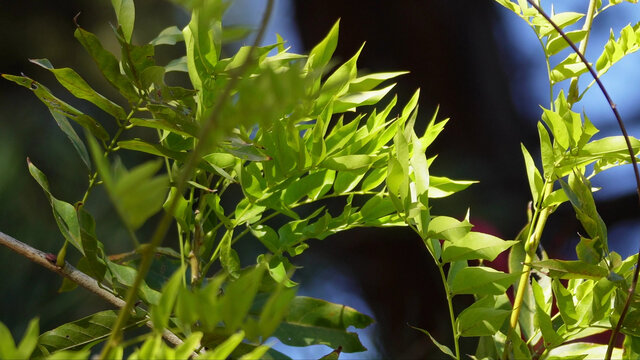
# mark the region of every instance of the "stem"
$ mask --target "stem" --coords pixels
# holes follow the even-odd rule
[[[567,42],[585,65],[598,85],[611,108],[617,121],[619,127],[624,137],[625,141],[632,163],[636,182],[636,186],[639,204],[640,206],[640,172],[636,158],[627,132],[621,117],[614,102],[612,100],[598,76],[596,72],[578,48],[557,25],[551,19],[542,9],[531,0],[527,0],[558,32]],[[625,317],[629,309],[632,297],[635,291],[640,273],[640,251],[639,249],[635,268],[631,285],[628,291],[627,297],[619,319],[611,335],[606,354],[605,359],[610,360],[611,358],[615,341],[621,329]]]
[[[459,334],[457,332],[455,324],[456,319],[453,308],[452,299],[453,297],[449,289],[449,286],[444,272],[443,265],[440,261],[436,260],[436,264],[438,268],[444,288],[446,294],[451,326],[454,341],[455,353],[456,359],[460,360],[459,338]]]
[[[589,38],[590,32],[595,14],[596,6],[596,0],[590,0],[586,16],[585,22],[582,28],[583,31],[586,31],[586,35],[579,45],[579,53],[585,54]],[[568,94],[568,99],[569,107],[579,100],[578,77],[574,77],[571,81]]]
[[[124,307],[125,302],[107,290],[93,278],[77,269],[67,262],[62,266],[56,266],[56,260],[51,257],[54,254],[47,254],[20,241],[0,231],[0,244],[3,245],[33,262],[55,273],[68,279],[81,286],[110,303],[120,308]],[[163,338],[175,346],[181,345],[183,342],[180,338],[169,330],[165,329],[162,334]],[[153,328],[153,324],[149,321],[145,322],[148,327]]]
[[[523,302],[526,289],[529,284],[529,278],[531,270],[531,263],[535,257],[535,252],[538,246],[542,233],[552,209],[548,207],[541,210],[544,199],[553,191],[553,182],[545,179],[545,184],[535,204],[535,210],[530,224],[526,242],[524,248],[526,253],[522,271],[514,298],[513,308],[510,319],[510,326],[509,333],[515,334],[518,324],[520,310]],[[503,359],[506,359],[510,348],[510,341],[507,340],[503,354]]]
[[[273,8],[274,0],[269,0],[257,35],[246,59],[227,83],[221,94],[217,98],[209,118],[205,120],[198,137],[200,140],[188,158],[176,184],[178,195],[182,193],[198,162],[205,147],[209,142],[205,140],[215,128],[223,106],[230,96],[233,90],[253,59],[255,51],[262,39]],[[125,305],[120,312],[108,341],[103,348],[99,358],[104,360],[110,352],[120,341],[122,324],[126,323],[135,302],[137,292],[151,265],[155,249],[160,245],[168,230],[175,210],[178,204],[179,196],[175,196],[167,208],[149,243],[145,248],[136,276],[132,285],[128,290]]]

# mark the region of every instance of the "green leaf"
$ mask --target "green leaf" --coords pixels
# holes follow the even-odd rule
[[[423,333],[428,336],[434,345],[443,353],[454,359],[457,359],[449,347],[439,343],[427,330],[416,327],[409,325],[410,327]]]
[[[365,175],[369,168],[364,167],[357,170],[347,171],[340,171],[338,172],[333,185],[335,194],[341,194],[346,193],[354,189],[358,185]]]
[[[478,232],[470,232],[460,239],[443,243],[442,261],[449,262],[463,260],[475,260],[480,259],[492,261],[501,253],[517,243],[519,241],[506,241],[491,235]]]
[[[76,132],[70,124],[66,117],[59,113],[54,111],[49,110],[51,114],[60,128],[67,136],[76,150],[88,170],[91,170],[91,161],[87,150],[85,145],[79,137]]]
[[[165,284],[162,289],[161,294],[162,294],[157,304],[153,305],[150,312],[150,318],[157,333],[162,333],[163,330],[168,327],[169,318],[171,314],[184,277],[184,269],[181,268],[177,270]]]
[[[344,353],[357,352],[366,350],[360,342],[357,334],[345,331],[349,327],[363,328],[374,322],[371,318],[347,306],[327,302],[323,300],[306,297],[298,296],[291,301],[289,312],[284,321],[273,335],[285,344],[292,346],[307,346],[317,344],[323,344],[335,349],[341,346]]]
[[[555,296],[558,309],[565,324],[569,327],[577,323],[578,321],[578,316],[575,305],[573,301],[573,294],[562,285],[558,279],[553,279],[552,286],[553,292]]]
[[[555,157],[548,132],[547,131],[542,123],[538,121],[537,125],[540,142],[540,149],[542,161],[544,177],[547,179],[552,179],[554,174],[555,164]]]
[[[221,309],[222,319],[225,324],[226,330],[232,332],[237,330],[244,321],[251,307],[264,273],[264,267],[258,266],[241,275],[237,280],[230,282],[225,290],[225,294],[221,301]]]
[[[558,113],[547,109],[543,108],[543,113],[542,118],[545,123],[549,126],[554,137],[554,141],[560,145],[564,149],[568,149],[570,146],[570,138],[568,130],[564,120]]]
[[[468,267],[460,270],[457,274],[453,282],[450,290],[452,294],[465,294],[488,295],[496,295],[503,294],[518,278],[520,274],[509,274],[498,271],[491,268],[480,266]]]
[[[526,171],[529,185],[534,202],[537,202],[539,198],[539,194],[543,191],[543,180],[541,175],[534,163],[533,159],[523,144],[521,142],[521,147],[523,155],[525,162]]]
[[[540,330],[544,339],[545,345],[554,346],[562,343],[564,340],[556,331],[553,326],[551,318],[548,312],[550,309],[550,303],[547,302],[542,288],[534,278],[531,285],[536,305],[536,312],[534,316],[535,323]]]
[[[384,81],[409,73],[408,71],[398,71],[400,72],[395,72],[375,73],[359,77],[353,80],[349,85],[349,93],[363,92],[368,91],[374,88]]]
[[[119,120],[126,118],[126,114],[123,108],[95,91],[77,72],[70,68],[54,68],[48,59],[30,59],[31,62],[51,71],[55,76],[62,86],[78,98],[86,100],[92,103],[107,113]]]
[[[566,40],[562,36],[558,35],[550,38],[546,45],[546,52],[549,57],[556,54],[564,49],[569,46]],[[577,30],[573,31],[566,32],[566,34],[572,42],[576,43],[576,44],[583,40],[588,32],[589,31],[583,30]]]
[[[108,140],[109,136],[102,126],[96,120],[72,107],[72,106],[53,96],[49,89],[37,82],[27,77],[2,74],[3,77],[33,91],[36,96],[53,112],[56,112],[76,122],[98,138],[104,141]]]
[[[221,241],[220,246],[220,262],[222,266],[226,273],[234,277],[238,277],[238,272],[240,269],[240,264],[239,257],[237,253],[231,246],[231,242],[233,235],[233,229],[231,229],[226,232]]]
[[[322,70],[329,62],[337,45],[339,29],[339,19],[332,27],[326,37],[312,49],[309,54],[305,69],[311,72],[318,70]]]
[[[572,359],[578,360],[579,359],[604,359],[607,349],[607,345],[605,345],[594,343],[578,342],[559,346],[549,351],[547,359],[551,360]],[[614,348],[612,354],[612,359],[622,359],[622,348]]]
[[[52,208],[54,217],[59,228],[66,241],[70,243],[84,255],[82,244],[80,227],[76,211],[73,205],[58,199],[51,194],[47,178],[29,159],[27,159],[29,171],[32,176],[38,183],[44,191],[49,201]]]
[[[115,11],[117,17],[118,23],[121,27],[127,43],[131,43],[131,39],[134,26],[135,16],[135,9],[133,0],[111,0],[112,5]]]
[[[487,296],[480,299],[460,313],[456,320],[456,329],[458,334],[465,337],[488,336],[496,334],[502,326],[511,312],[509,300],[505,294],[498,296]]]
[[[598,280],[608,276],[609,272],[606,268],[600,266],[587,263],[583,261],[573,261],[549,259],[547,260],[535,261],[531,263],[531,266],[539,270],[547,269],[550,277],[562,279],[589,279]]]
[[[550,74],[550,78],[552,83],[556,83],[572,78],[577,77],[582,74],[588,71],[586,65],[579,59],[575,53],[571,53],[570,55],[552,69]]]
[[[109,270],[106,274],[107,280],[112,284],[114,288],[125,286],[130,288],[133,284],[137,273],[137,269],[127,266],[118,264],[107,260],[107,266]],[[161,296],[160,292],[149,287],[145,281],[143,281],[138,290],[138,296],[145,302],[152,305],[157,304]]]
[[[127,77],[121,74],[119,62],[113,54],[104,49],[98,38],[93,34],[79,27],[75,31],[74,35],[76,38],[91,56],[99,68],[101,72],[107,81],[120,91],[123,96],[133,103],[137,101],[139,97]]]
[[[284,318],[291,302],[294,299],[297,289],[292,287],[286,287],[282,283],[271,295],[262,309],[258,322],[259,335],[264,339],[266,339],[272,335]]]
[[[429,224],[429,237],[439,239],[444,239],[452,242],[461,239],[468,234],[472,226],[466,219],[461,222],[454,218],[445,216],[437,216],[432,218]]]
[[[584,14],[573,12],[563,12],[561,13],[557,13],[551,16],[551,20],[559,27],[562,29],[575,23],[581,19],[584,15]],[[537,16],[533,19],[532,24],[540,26],[539,35],[541,37],[547,36],[551,34],[556,34],[556,31],[552,25],[543,16]]]
[[[441,198],[446,197],[463,190],[467,188],[473,184],[478,183],[478,181],[462,180],[456,180],[450,179],[446,177],[430,176],[429,179],[429,190],[428,194],[429,198]]]
[[[155,46],[162,45],[174,45],[178,42],[184,41],[184,36],[181,30],[174,26],[170,26],[161,31],[154,39],[148,43]]]
[[[342,113],[342,112],[355,110],[357,107],[377,104],[382,98],[388,94],[395,85],[394,83],[382,89],[376,90],[349,93],[336,99],[333,108],[334,113]]]
[[[329,169],[341,171],[348,170],[356,170],[360,169],[367,168],[372,164],[379,159],[375,156],[371,155],[346,155],[342,156],[331,157],[326,159],[320,165]]]
[[[34,318],[29,323],[22,339],[15,349],[10,349],[13,344],[9,343],[7,344],[3,343],[0,350],[0,354],[5,353],[6,357],[2,357],[9,359],[13,358],[20,359],[25,359],[30,358],[38,343],[39,327],[39,318]],[[7,340],[12,342],[10,332],[5,328],[4,334],[0,334],[9,338]],[[5,326],[0,322],[1,327]],[[9,353],[13,352],[13,354]],[[11,350],[13,351],[6,351]]]
[[[245,333],[241,329],[240,331],[232,335],[226,340],[215,348],[215,349],[207,351],[205,353],[198,356],[198,359],[211,360],[226,359],[236,348],[244,339]]]
[[[355,55],[341,66],[332,74],[327,79],[320,90],[320,94],[316,102],[316,112],[321,112],[326,105],[332,100],[346,93],[349,84],[357,75],[356,63],[362,49],[362,46]]]
[[[95,222],[92,216],[86,211],[84,207],[82,207],[77,210],[77,214],[80,228],[82,246],[87,264],[91,275],[99,282],[101,282],[107,269],[105,259],[103,244],[98,241],[95,231]]]
[[[51,354],[58,351],[86,349],[90,348],[96,344],[101,340],[107,339],[110,334],[118,315],[117,311],[111,310],[99,312],[84,318],[68,323],[46,332],[41,335],[38,340],[38,348],[33,356],[43,355],[42,348]],[[140,326],[148,320],[143,317],[132,316],[126,323],[124,329],[127,329]]]
[[[185,339],[183,343],[175,348],[175,359],[188,359],[194,351],[196,351],[200,346],[200,341],[203,336],[203,332],[193,332]]]

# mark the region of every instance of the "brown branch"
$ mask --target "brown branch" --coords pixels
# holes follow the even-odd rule
[[[33,262],[55,273],[68,279],[81,286],[119,308],[124,307],[125,302],[98,284],[96,280],[83,272],[77,269],[67,262],[63,267],[56,266],[56,256],[53,254],[47,254],[38,249],[32,247],[0,231],[0,245],[3,245]],[[180,345],[184,342],[180,338],[169,330],[165,329],[162,335],[166,341],[176,346]],[[151,328],[154,325],[149,321],[145,324]]]
[[[626,143],[627,148],[632,161],[636,184],[636,189],[640,206],[640,173],[635,155],[627,132],[624,124],[615,104],[612,100],[599,78],[597,73],[589,63],[582,52],[578,48],[574,42],[570,40],[561,28],[545,13],[543,9],[532,0],[527,0],[554,28],[570,46],[584,64],[598,85],[606,99],[610,107],[613,112]],[[635,292],[640,272],[640,248],[639,250],[632,282],[628,290],[628,295],[618,321],[615,327],[612,331],[606,354],[605,359],[611,359],[612,354],[615,342],[620,331],[625,317],[629,309],[632,297]]]

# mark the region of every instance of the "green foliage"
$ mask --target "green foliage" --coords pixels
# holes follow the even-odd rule
[[[111,0],[118,21],[113,33],[121,50],[118,57],[103,47],[97,36],[78,26],[74,35],[121,99],[107,99],[71,68],[55,68],[47,58],[30,61],[52,72],[59,83],[75,97],[88,101],[114,120],[108,128],[55,96],[45,86],[27,77],[3,74],[4,78],[29,89],[45,104],[89,171],[89,184],[82,199],[71,204],[52,195],[46,175],[29,161],[28,170],[45,192],[63,239],[56,264],[62,267],[69,242],[81,255],[78,267],[93,277],[104,289],[127,300],[123,311],[102,311],[38,335],[37,319],[33,321],[17,348],[8,329],[0,324],[0,358],[88,358],[92,346],[105,342],[101,358],[121,359],[127,347],[131,359],[181,359],[192,358],[287,359],[268,345],[270,337],[290,346],[326,345],[335,349],[323,358],[337,359],[340,354],[366,350],[351,328],[366,328],[374,319],[347,306],[296,295],[295,259],[315,241],[352,228],[408,226],[422,239],[441,276],[450,315],[453,349],[418,327],[446,356],[461,359],[460,338],[479,338],[475,358],[575,359],[604,356],[610,346],[576,341],[612,328],[620,320],[625,340],[623,349],[613,349],[613,355],[632,358],[639,353],[638,302],[633,300],[628,317],[622,319],[621,308],[632,279],[637,256],[623,260],[608,249],[607,228],[597,211],[590,179],[601,171],[630,162],[640,151],[640,139],[628,138],[633,154],[629,154],[624,136],[593,139],[598,131],[585,115],[571,110],[592,84],[579,93],[576,80],[588,70],[574,52],[550,67],[550,60],[569,46],[552,24],[525,1],[496,0],[528,23],[540,41],[549,70],[550,102],[537,125],[540,143],[539,157],[521,145],[532,201],[529,223],[513,241],[470,230],[469,216],[462,220],[436,214],[430,199],[447,197],[475,183],[431,174],[427,150],[447,123],[434,115],[420,136],[413,129],[418,117],[419,91],[396,113],[397,98],[387,99],[395,84],[386,84],[405,71],[359,75],[357,62],[363,46],[349,60],[332,70],[332,56],[338,41],[339,21],[308,55],[289,53],[280,37],[275,45],[243,47],[225,59],[222,48],[230,31],[221,24],[228,1],[184,2],[192,17],[183,29],[170,25],[146,45],[133,44],[135,9],[133,0]],[[584,230],[576,250],[578,260],[549,259],[539,244],[548,217],[566,201],[571,204]],[[133,243],[131,253],[107,255],[96,233],[96,221],[84,207],[94,187],[103,185]],[[600,76],[623,57],[639,49],[638,25],[623,28],[618,39],[612,34],[595,66]],[[617,2],[592,1],[588,14],[574,12],[552,13],[551,18],[562,30],[584,20],[583,29],[567,31],[568,38],[586,48],[593,18]],[[155,47],[184,45],[185,55],[164,66],[155,63]],[[237,241],[254,241],[265,248],[255,261],[237,251]],[[152,239],[139,241],[137,231],[157,214],[160,220]],[[137,152],[149,159],[127,169],[118,156],[121,151]],[[502,272],[485,265],[509,249],[509,272]],[[153,329],[122,343],[120,333],[146,324]],[[166,84],[165,75],[173,71],[192,84],[187,88]],[[454,297],[472,295],[475,303],[455,314]],[[323,202],[331,198],[341,203],[341,213],[326,209]],[[168,236],[169,249],[158,246],[173,222],[176,232]],[[85,140],[76,133],[69,120],[84,128]],[[571,84],[554,95],[554,89],[570,78]],[[162,337],[180,339],[172,347]],[[164,274],[152,269],[160,263]],[[62,289],[71,290],[68,279]],[[513,288],[514,300],[506,295]]]

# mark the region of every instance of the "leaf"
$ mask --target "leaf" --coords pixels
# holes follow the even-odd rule
[[[264,359],[264,355],[270,350],[271,346],[272,345],[260,345],[249,352],[243,355],[238,359],[241,360],[260,360]]]
[[[181,30],[175,26],[171,26],[162,30],[154,39],[148,43],[155,46],[162,45],[174,45],[178,42],[184,41],[184,36]]]
[[[32,176],[38,183],[44,191],[49,201],[52,208],[54,217],[59,228],[66,241],[70,243],[84,255],[84,251],[82,245],[80,227],[76,211],[73,205],[56,198],[51,194],[47,178],[29,159],[27,159],[29,171]]]
[[[377,157],[372,155],[347,155],[343,156],[330,157],[323,161],[320,165],[329,169],[341,171],[348,170],[356,170],[369,167],[371,164],[377,160]]]
[[[163,166],[161,161],[150,161],[137,166],[129,171],[125,169],[121,173],[114,176],[108,166],[107,160],[103,157],[97,144],[92,137],[88,138],[91,152],[98,171],[104,182],[110,197],[116,209],[128,228],[134,230],[138,228],[151,216],[160,210],[167,196],[169,183],[167,175],[153,176]]]
[[[262,309],[258,322],[259,335],[264,339],[266,339],[272,335],[284,318],[291,302],[294,299],[297,289],[291,287],[287,288],[283,283],[271,295]]]
[[[220,262],[222,266],[226,273],[234,277],[238,277],[238,272],[240,269],[240,263],[239,258],[237,253],[231,246],[231,242],[233,235],[233,229],[231,229],[226,232],[221,241],[220,246]]]
[[[442,261],[449,262],[463,260],[475,260],[480,259],[492,261],[501,253],[517,243],[519,241],[506,241],[491,235],[478,232],[469,232],[463,238],[443,243]]]
[[[450,290],[452,294],[465,294],[488,295],[496,295],[503,294],[518,278],[520,274],[509,274],[498,271],[491,268],[480,266],[468,267],[460,270],[453,281]]]
[[[43,348],[49,353],[66,350],[75,350],[91,348],[101,340],[107,339],[110,334],[118,315],[117,311],[111,310],[99,312],[84,318],[68,323],[46,332],[39,336],[38,343],[39,347],[33,357],[38,357],[43,354],[41,348]],[[137,327],[143,324],[147,321],[144,317],[131,316],[124,327],[125,330],[130,328]]]
[[[135,9],[133,0],[111,0],[112,5],[115,11],[117,17],[118,23],[121,27],[127,43],[131,43],[131,39],[134,26],[135,16]]]
[[[577,342],[575,343],[567,344],[559,346],[549,351],[547,359],[551,360],[570,359],[604,359],[607,349],[607,345],[605,345],[594,343]],[[612,354],[612,359],[622,359],[622,348],[614,348]]]
[[[549,276],[553,278],[566,279],[589,279],[598,280],[608,276],[609,272],[606,268],[600,266],[587,263],[583,261],[573,261],[549,259],[547,260],[535,261],[531,263],[531,266],[537,269],[547,269],[549,272]]]
[[[570,45],[567,42],[562,36],[559,35],[549,39],[549,40],[546,44],[546,50],[547,56],[551,56],[556,54],[564,49]],[[587,31],[585,30],[576,30],[574,31],[570,31],[565,33],[569,38],[573,42],[577,44],[585,38]]]
[[[91,161],[87,150],[85,145],[79,137],[76,132],[70,124],[66,117],[59,113],[50,110],[51,114],[60,128],[67,136],[76,150],[88,170],[91,170]]]
[[[444,177],[430,176],[429,179],[429,190],[428,194],[429,198],[441,198],[446,197],[463,190],[467,188],[473,184],[478,183],[478,181],[462,180],[455,180]]]
[[[432,238],[443,239],[450,241],[456,241],[462,238],[468,234],[472,226],[466,219],[461,222],[454,218],[445,216],[437,216],[432,218],[429,224],[429,231],[428,236]]]
[[[264,270],[263,266],[257,266],[239,277],[238,279],[229,283],[225,290],[224,296],[221,300],[221,309],[222,319],[225,324],[226,330],[232,332],[237,330],[244,321],[250,309],[263,276]]]
[[[555,164],[555,157],[553,149],[549,135],[542,122],[538,122],[537,125],[540,143],[540,149],[542,161],[543,168],[543,172],[545,179],[552,179],[554,174]]]
[[[569,133],[565,122],[561,116],[556,112],[543,108],[543,113],[542,118],[545,123],[549,126],[554,137],[554,141],[560,145],[563,149],[567,149],[571,146]]]
[[[521,147],[523,155],[525,162],[526,171],[529,185],[531,192],[533,201],[537,202],[539,198],[539,194],[543,191],[543,180],[541,174],[535,166],[534,162],[531,156],[523,144],[521,142]]]
[[[192,333],[185,339],[183,343],[175,347],[175,359],[188,359],[194,351],[196,351],[200,346],[200,341],[203,337],[203,333],[197,331]]]
[[[99,282],[101,282],[107,269],[106,266],[103,244],[98,241],[95,231],[95,222],[92,216],[81,206],[77,211],[77,213],[81,235],[81,242],[87,265],[88,265],[91,275]]]
[[[36,96],[53,112],[56,112],[76,122],[98,138],[104,141],[108,140],[109,136],[100,123],[89,116],[79,111],[70,105],[52,95],[49,89],[48,89],[41,84],[27,77],[2,74],[3,77],[33,91]]]
[[[157,304],[153,305],[150,312],[150,318],[157,333],[162,333],[163,330],[168,327],[169,319],[171,314],[184,278],[184,268],[178,269],[164,285],[161,292],[161,296]]]
[[[240,331],[232,335],[226,340],[215,348],[215,349],[207,351],[203,354],[197,357],[197,359],[210,360],[226,359],[236,348],[243,340],[245,335],[244,331],[240,330]]]
[[[382,89],[368,91],[349,93],[336,99],[334,103],[333,113],[341,113],[347,111],[351,111],[358,107],[363,106],[375,105],[396,85],[392,84]]]
[[[338,20],[332,27],[329,32],[322,41],[317,44],[310,52],[305,67],[306,70],[311,71],[321,70],[327,65],[333,54],[338,42],[339,24],[340,20]]]
[[[75,96],[78,98],[86,100],[92,103],[118,120],[123,120],[127,116],[123,108],[95,91],[77,72],[70,68],[54,68],[48,59],[30,59],[31,62],[40,66],[52,72],[63,87],[64,87]]]
[[[137,269],[127,266],[118,264],[107,260],[107,266],[109,270],[106,274],[107,279],[112,284],[114,288],[125,286],[130,288],[133,284],[137,273]],[[153,305],[153,304],[157,304],[161,296],[160,292],[149,287],[146,281],[143,281],[138,290],[138,295],[145,303]]]
[[[423,333],[428,336],[434,345],[443,353],[454,359],[458,359],[456,357],[450,349],[450,348],[444,345],[439,343],[428,331],[420,328],[409,325],[410,327]]]
[[[374,88],[384,81],[394,78],[401,75],[408,74],[408,71],[398,71],[400,72],[395,72],[375,73],[355,78],[349,85],[349,93],[362,92],[368,91]]]
[[[298,296],[291,301],[289,312],[284,321],[273,335],[285,344],[292,346],[307,346],[317,344],[323,344],[335,349],[342,345],[342,351],[348,353],[366,350],[360,342],[357,334],[345,331],[350,325],[359,328],[363,328],[374,322],[371,318],[347,306],[327,302],[323,300],[306,297]]]
[[[484,336],[490,336],[496,334],[502,326],[511,312],[510,304],[507,295],[503,294],[499,296],[487,296],[477,301],[459,314],[456,320],[456,325],[457,333],[461,336],[469,337]]]
[[[113,54],[104,49],[98,38],[93,34],[79,27],[75,31],[74,35],[76,38],[91,56],[99,68],[106,80],[116,88],[128,101],[133,103],[137,101],[139,97],[127,77],[121,74],[119,62]]]
[[[558,279],[553,279],[552,286],[553,292],[555,296],[558,309],[565,324],[569,327],[575,325],[578,321],[578,316],[575,305],[573,301],[573,294],[562,285]]]
[[[588,71],[586,65],[579,59],[575,53],[571,53],[563,61],[558,64],[551,70],[550,77],[552,83],[557,83],[565,80],[571,78],[577,77],[582,74]]]

